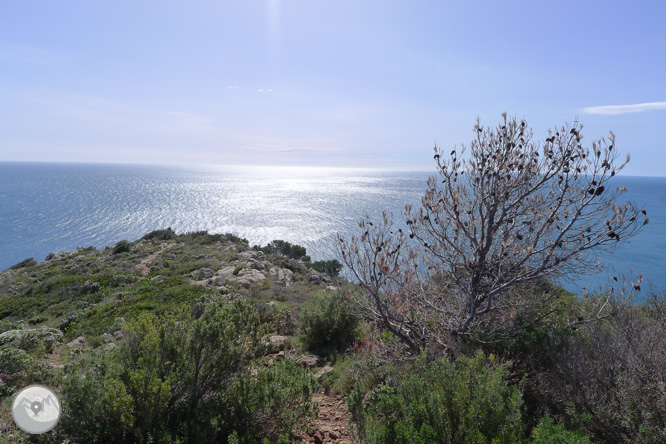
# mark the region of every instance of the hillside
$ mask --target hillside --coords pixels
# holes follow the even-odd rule
[[[11,419],[9,398],[19,388],[32,382],[52,386],[62,393],[72,372],[86,373],[88,366],[84,361],[93,361],[98,365],[118,360],[119,348],[127,338],[127,326],[149,313],[159,317],[191,307],[215,305],[228,306],[237,301],[249,301],[249,317],[256,315],[255,327],[247,336],[260,335],[263,348],[254,350],[234,372],[238,376],[257,373],[257,368],[267,368],[284,359],[299,365],[284,369],[285,374],[295,373],[304,380],[307,396],[286,407],[303,411],[284,419],[286,424],[307,425],[305,419],[316,417],[317,405],[310,402],[318,377],[330,371],[327,360],[305,352],[295,339],[298,308],[314,294],[337,291],[343,280],[314,270],[306,257],[304,261],[250,247],[246,241],[231,235],[213,235],[203,232],[176,235],[172,230],[159,230],[133,242],[122,241],[114,246],[98,250],[91,247],[49,254],[43,262],[26,260],[0,273],[0,344],[3,348],[0,366],[0,393],[3,397],[0,425],[4,439],[16,443],[28,436],[14,427]],[[71,436],[67,430],[77,426],[77,416],[65,393],[64,420],[66,430],[59,432],[63,436]],[[318,422],[344,443],[344,424],[338,424],[336,433],[330,426],[345,415],[338,413],[331,418],[331,423]],[[286,432],[269,419],[270,427],[262,429],[276,437]],[[318,429],[310,426],[309,433],[301,432],[303,443],[313,440]],[[337,406],[340,402],[321,393],[318,400]],[[87,437],[104,440],[106,430]]]
[[[475,443],[571,444],[657,442],[666,441],[666,340],[663,334],[666,316],[666,295],[652,293],[645,305],[637,306],[608,299],[608,315],[594,320],[584,316],[602,295],[574,295],[546,282],[529,289],[527,296],[541,302],[538,312],[499,312],[498,316],[515,327],[511,336],[491,343],[480,336],[452,336],[414,353],[382,324],[361,309],[368,293],[337,276],[341,265],[335,261],[310,262],[303,247],[278,240],[260,248],[232,235],[212,235],[205,232],[178,234],[169,229],[155,231],[134,242],[122,241],[105,249],[85,248],[49,254],[41,263],[28,258],[0,274],[0,443],[49,442],[90,443],[369,443],[378,444],[424,442]],[[29,383],[52,387],[63,402],[59,425],[45,435],[30,436],[13,425],[10,406],[14,394]],[[421,283],[446,298],[446,290],[435,281]]]

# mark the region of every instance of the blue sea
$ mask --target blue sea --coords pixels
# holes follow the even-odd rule
[[[41,262],[49,252],[73,250],[78,246],[103,248],[124,239],[133,240],[154,229],[171,227],[178,232],[205,230],[215,233],[231,232],[249,240],[251,244],[265,244],[274,239],[282,239],[305,246],[314,260],[337,257],[336,232],[348,236],[356,232],[358,220],[366,214],[379,217],[383,209],[393,213],[401,223],[405,203],[418,204],[432,172],[298,167],[173,167],[155,166],[0,162],[0,271],[30,256]],[[647,210],[651,222],[628,243],[621,243],[614,253],[602,256],[602,263],[614,273],[641,273],[659,289],[666,289],[666,178],[619,176],[616,184],[629,187],[626,197]],[[584,286],[595,288],[608,282],[608,272],[592,276],[583,276],[562,285],[576,291]]]

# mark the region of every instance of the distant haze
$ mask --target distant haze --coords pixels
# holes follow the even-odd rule
[[[476,115],[487,125],[497,123],[503,110],[527,120],[540,140],[546,137],[546,129],[578,118],[584,125],[585,143],[614,131],[620,153],[633,155],[625,174],[663,176],[666,163],[666,61],[665,2],[531,2],[527,1],[415,2],[384,0],[264,0],[221,2],[160,0],[97,2],[78,0],[63,2],[23,0],[3,3],[0,19],[0,160],[228,165],[287,165],[432,169],[432,147],[436,144],[446,147],[469,143]]]

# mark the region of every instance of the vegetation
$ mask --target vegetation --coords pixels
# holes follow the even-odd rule
[[[334,260],[327,260],[311,262],[305,263],[308,267],[320,272],[326,273],[328,275],[332,277],[337,277],[342,270],[343,265],[337,260],[333,259]]]
[[[114,246],[112,250],[113,254],[117,254],[127,252],[131,251],[130,250],[130,245],[128,241],[126,240],[121,240]]]
[[[305,248],[299,245],[293,244],[283,240],[273,240],[264,247],[258,247],[256,248],[266,253],[279,255],[287,257],[292,259],[299,260],[305,257],[307,253]]]
[[[306,348],[315,351],[343,351],[353,345],[359,334],[357,330],[360,322],[359,316],[355,313],[355,309],[343,291],[323,292],[314,293],[311,298],[303,304],[299,319],[300,339]]]
[[[521,419],[522,398],[518,389],[507,384],[505,366],[497,366],[492,356],[486,357],[479,351],[472,358],[461,357],[455,364],[444,358],[428,364],[423,356],[405,371],[394,375],[390,383],[383,383],[367,393],[357,389],[352,393],[349,404],[361,437],[369,443],[431,443],[435,442],[486,443],[514,443],[520,441],[523,430]]]
[[[312,262],[304,247],[280,240],[251,248],[245,238],[201,231],[178,234],[169,228],[101,250],[88,248],[50,255],[40,264],[30,258],[0,273],[0,431],[3,442],[240,443],[336,442],[343,432],[320,423],[349,414],[351,438],[360,443],[471,443],[568,444],[666,442],[666,293],[652,290],[644,306],[626,303],[640,283],[624,283],[626,290],[574,295],[549,280],[572,268],[585,270],[594,252],[633,235],[647,220],[645,212],[617,201],[619,194],[610,192],[609,180],[619,169],[613,137],[583,149],[579,124],[557,130],[541,145],[533,141],[525,123],[506,118],[497,129],[477,128],[469,159],[453,150],[448,161],[438,148],[436,154],[440,180],[431,179],[421,209],[406,208],[407,230],[393,228],[391,217],[361,221],[362,234],[349,240],[340,238],[342,258],[358,281],[348,282],[338,276],[343,266],[336,259]],[[9,403],[18,388],[35,383],[53,387],[63,401],[63,418],[51,433],[31,438],[11,424]],[[315,395],[337,397],[318,407]]]
[[[345,263],[366,291],[366,299],[361,302],[382,326],[397,336],[415,353],[421,346],[446,346],[452,336],[474,336],[481,333],[485,340],[502,339],[520,330],[513,322],[522,311],[548,304],[544,297],[530,297],[530,289],[540,281],[574,273],[582,273],[597,267],[595,253],[633,236],[647,221],[646,212],[629,203],[618,202],[623,189],[610,190],[610,180],[629,160],[616,166],[618,156],[613,133],[585,148],[582,144],[582,125],[577,123],[557,129],[542,143],[534,141],[525,121],[509,118],[504,113],[502,122],[495,128],[485,128],[477,121],[468,157],[454,148],[448,155],[435,146],[435,159],[439,177],[431,177],[419,209],[407,205],[404,213],[408,230],[394,229],[392,218],[385,213],[381,221],[373,223],[368,216],[358,224],[363,233],[348,240],[339,237],[340,252]],[[600,298],[588,314],[592,319],[609,315],[608,298]]]

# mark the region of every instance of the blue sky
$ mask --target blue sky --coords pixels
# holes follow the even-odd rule
[[[435,143],[447,147],[469,142],[476,115],[486,124],[495,124],[504,110],[528,121],[538,138],[546,138],[546,129],[580,118],[587,141],[615,132],[619,151],[633,155],[625,174],[666,176],[666,2],[559,1],[555,2],[527,1],[258,0],[214,1],[39,1],[23,0],[2,3],[0,18],[0,160],[78,161],[95,162],[216,164],[263,164],[433,169],[432,148]]]

